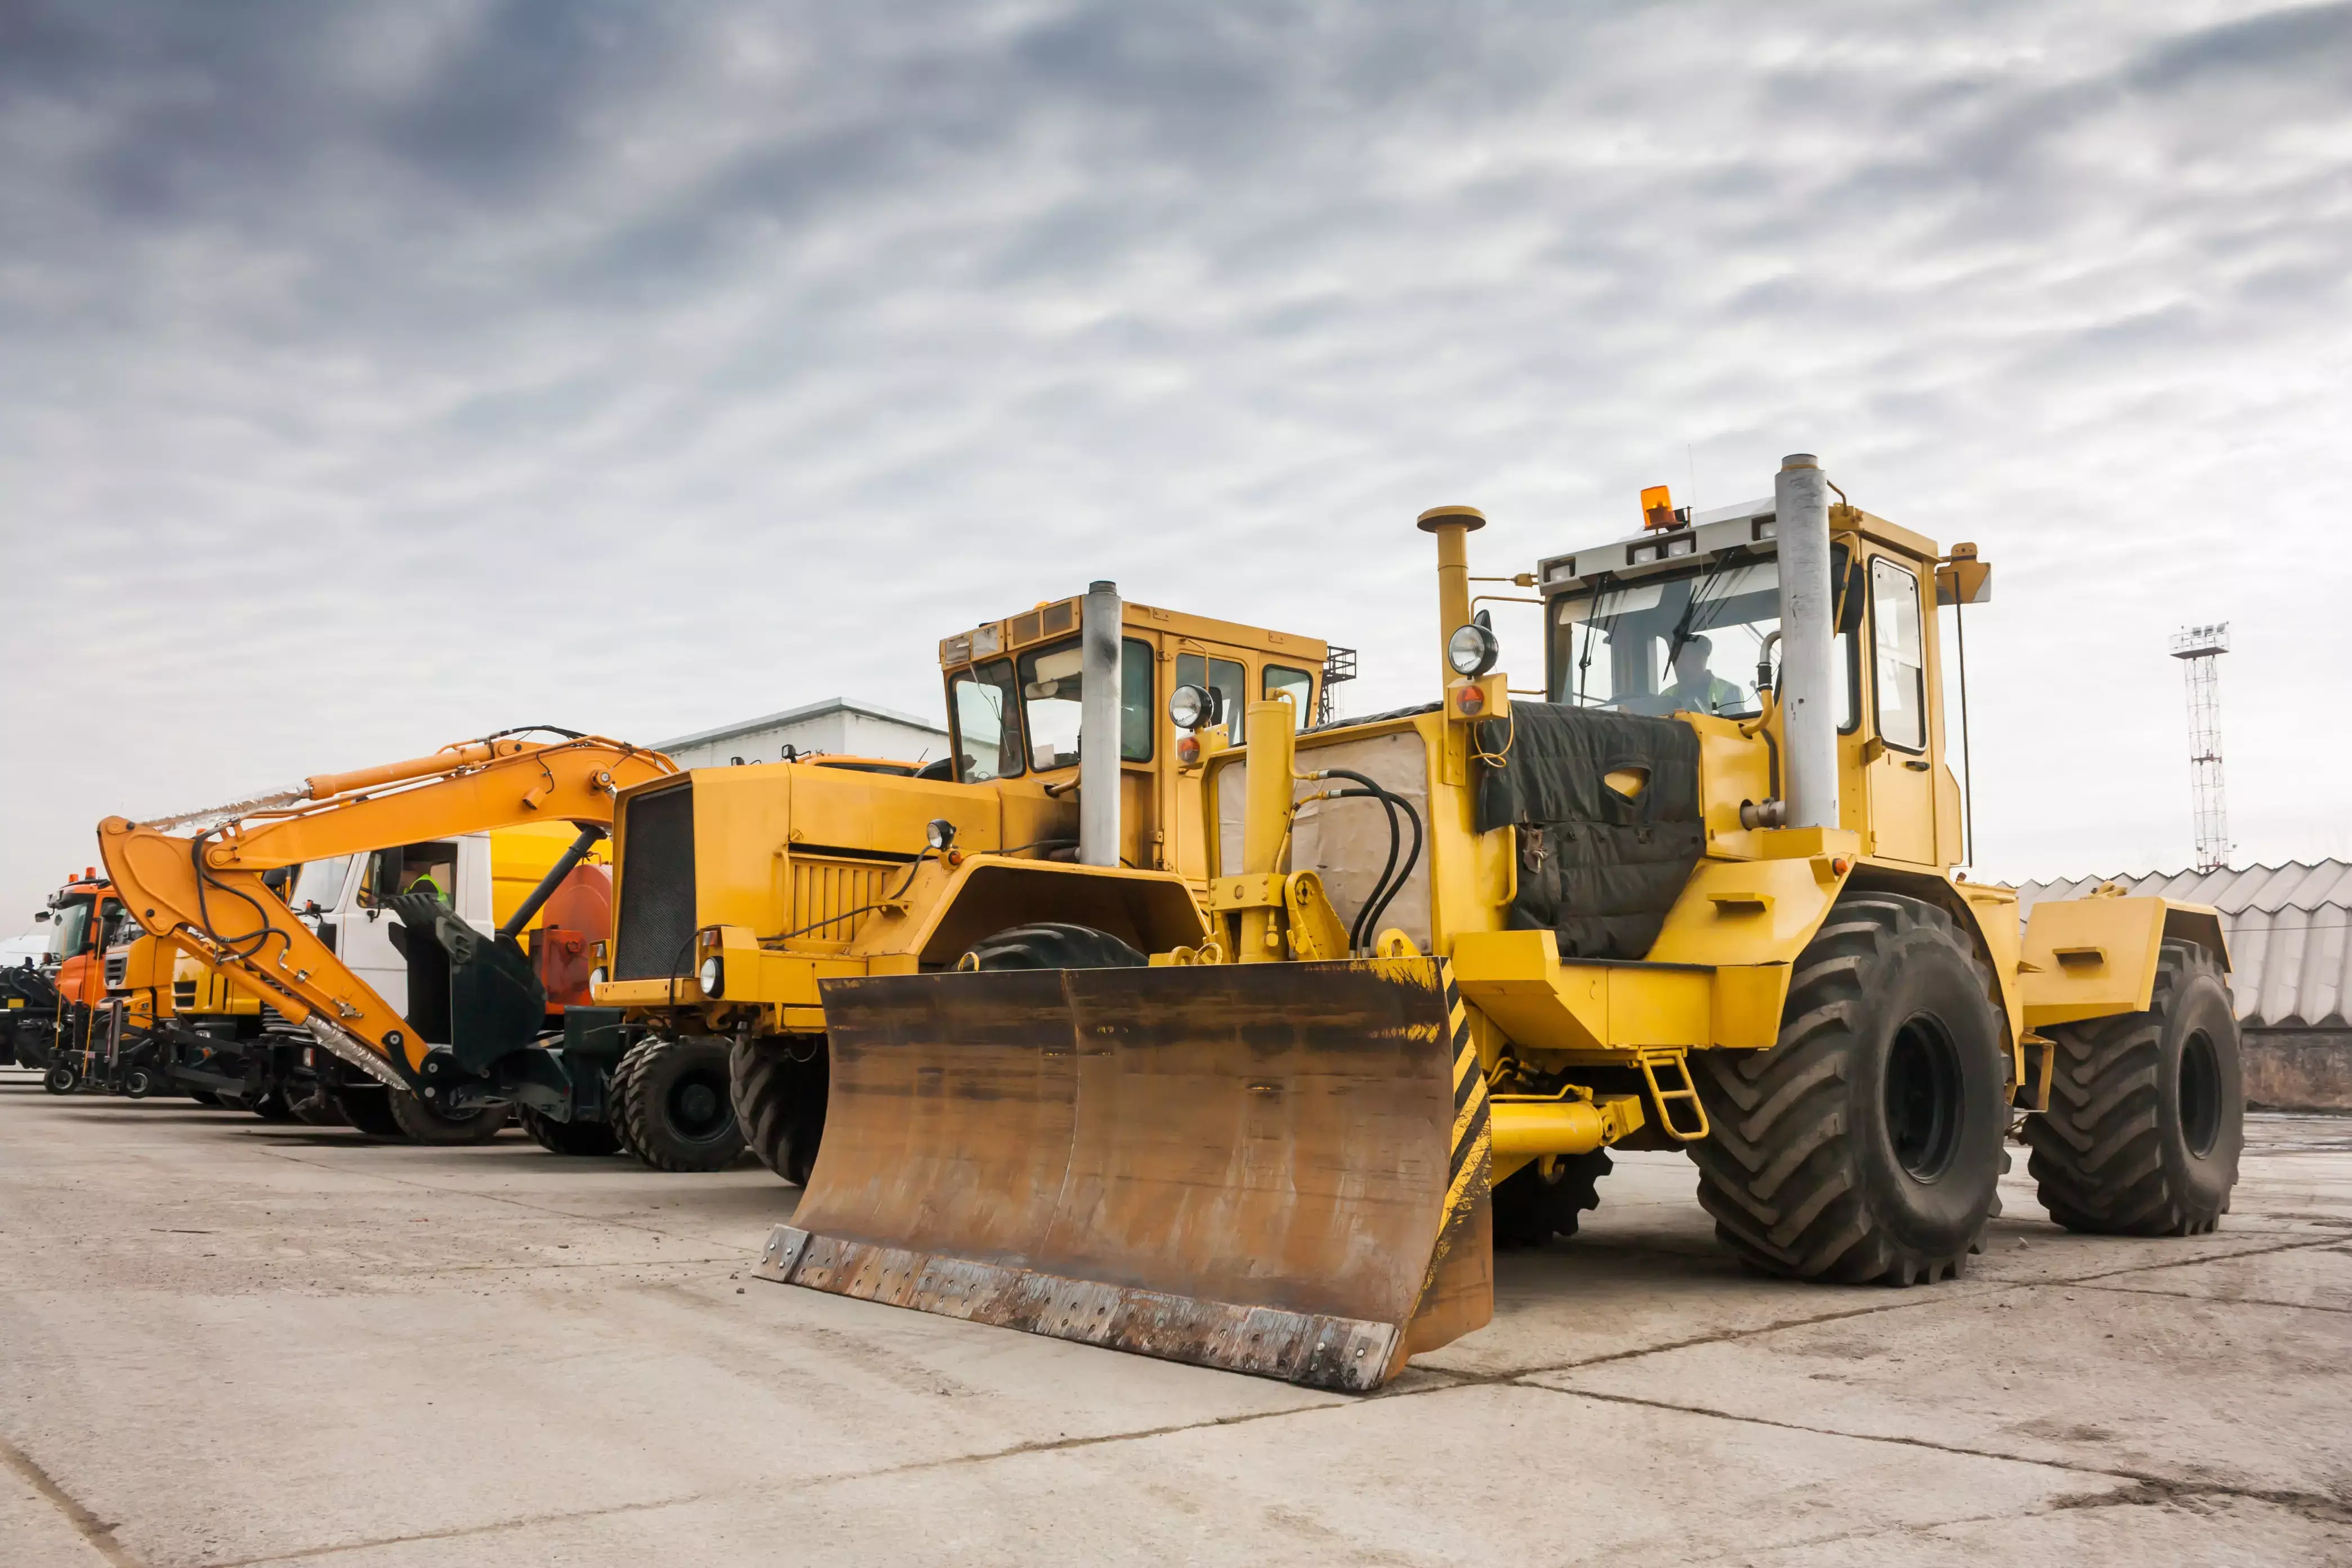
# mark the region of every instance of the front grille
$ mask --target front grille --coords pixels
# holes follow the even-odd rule
[[[847,862],[814,860],[796,854],[792,858],[790,927],[812,941],[850,941],[873,915],[869,907],[885,899],[893,884],[907,878],[903,868]],[[850,912],[863,909],[868,913],[851,916]]]
[[[693,800],[691,781],[631,799],[623,809],[619,873],[615,889],[614,979],[667,978],[688,964],[696,921]]]

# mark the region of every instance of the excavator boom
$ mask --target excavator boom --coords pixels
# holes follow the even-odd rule
[[[262,873],[281,867],[427,838],[458,835],[529,822],[566,821],[589,827],[609,827],[616,790],[679,771],[663,754],[596,737],[574,737],[544,745],[506,738],[453,746],[429,758],[307,780],[301,789],[253,802],[164,820],[198,830],[184,836],[113,816],[98,829],[101,854],[126,904],[143,925],[236,977],[339,1057],[392,1087],[406,1088],[424,1063],[427,1047],[398,1013],[261,883]]]

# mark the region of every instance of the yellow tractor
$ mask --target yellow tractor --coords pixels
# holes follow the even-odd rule
[[[736,1121],[757,1156],[791,1182],[807,1179],[824,1124],[828,1061],[819,985],[840,977],[912,974],[958,964],[1040,969],[1125,961],[1202,940],[1213,847],[1203,839],[1203,747],[1246,740],[1249,722],[1291,724],[1319,710],[1350,655],[1320,641],[1121,601],[1113,583],[1097,582],[1087,594],[1053,601],[946,638],[940,644],[952,756],[919,771],[877,764],[785,763],[701,768],[625,789],[614,805],[614,934],[593,997],[635,1040],[617,1073],[643,1099],[688,1092],[715,1070],[730,1074]],[[1167,711],[1178,693],[1187,693],[1182,730]],[[1081,750],[1080,734],[1107,737]]]
[[[1545,700],[1514,700],[1494,631],[1472,603],[1466,539],[1484,519],[1466,507],[1423,514],[1438,547],[1442,697],[1423,707],[1297,732],[1282,694],[1253,695],[1243,745],[1197,731],[1178,796],[1199,803],[1210,928],[1178,943],[1130,925],[1150,962],[1071,937],[1066,967],[998,973],[976,926],[898,950],[908,969],[823,980],[830,1127],[795,1214],[768,1242],[762,1278],[1324,1387],[1368,1389],[1492,1315],[1492,1249],[1574,1231],[1614,1148],[1687,1149],[1721,1241],[1756,1269],[1794,1279],[1908,1286],[1957,1275],[1993,1215],[2014,1124],[2051,1216],[2075,1230],[2165,1236],[2210,1230],[2227,1207],[2243,1134],[2239,1056],[2219,918],[2204,908],[2126,896],[2039,905],[2021,931],[2012,893],[1962,877],[1962,799],[1944,760],[1937,603],[1982,603],[1990,569],[1843,501],[1812,456],[1787,458],[1769,499],[1695,517],[1648,493],[1642,532],[1547,559],[1522,575],[1545,616]],[[1128,909],[1192,890],[1183,874],[1150,866],[1065,868]],[[1185,725],[1214,706],[1202,690],[1174,691],[1171,712]]]

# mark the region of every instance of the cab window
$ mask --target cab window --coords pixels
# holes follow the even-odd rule
[[[1269,664],[1264,670],[1263,686],[1265,697],[1269,700],[1287,696],[1293,704],[1295,727],[1302,729],[1314,722],[1315,716],[1311,705],[1313,678],[1310,673]]]
[[[380,907],[392,896],[415,892],[430,893],[445,904],[455,904],[457,845],[448,841],[426,841],[377,851],[369,856],[357,897],[362,907]]]
[[[1244,744],[1245,719],[1249,693],[1246,667],[1239,661],[1209,657],[1201,653],[1180,653],[1176,660],[1175,685],[1199,686],[1215,693],[1224,716],[1223,722],[1231,744]]]
[[[1889,747],[1914,752],[1925,750],[1926,736],[1923,633],[1918,580],[1915,574],[1888,559],[1879,558],[1871,560],[1873,687],[1877,733]]]
[[[297,913],[333,911],[339,906],[352,856],[341,855],[306,862],[300,868],[289,903]]]
[[[58,907],[47,956],[54,962],[60,962],[80,955],[88,934],[93,901],[85,896]]]
[[[958,760],[957,777],[966,783],[981,783],[1020,775],[1024,770],[1018,731],[1013,717],[1016,708],[1013,664],[1008,660],[1001,660],[957,673],[951,681],[950,707]]]
[[[1076,640],[1021,655],[1019,668],[1024,728],[1027,739],[1029,766],[1040,771],[1076,766],[1079,759],[1079,738],[1083,708],[1083,648]],[[1121,758],[1131,762],[1150,760],[1153,712],[1150,701],[1153,654],[1148,643],[1131,638],[1122,642]]]

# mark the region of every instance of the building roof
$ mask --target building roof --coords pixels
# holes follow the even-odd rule
[[[2108,881],[2121,883],[2135,894],[2157,895],[2210,906],[2220,911],[2230,950],[2232,997],[2242,1022],[2261,1027],[2330,1029],[2352,1028],[2347,1009],[2352,1006],[2352,862],[2330,860],[2201,873],[2130,873],[2023,883],[2018,889],[2021,914],[2040,899],[2083,897]]]
[[[736,723],[656,743],[656,748],[667,751],[720,741],[788,725],[804,722],[844,711],[903,726],[945,739],[947,732],[940,725],[884,707],[836,696],[754,719]]]

